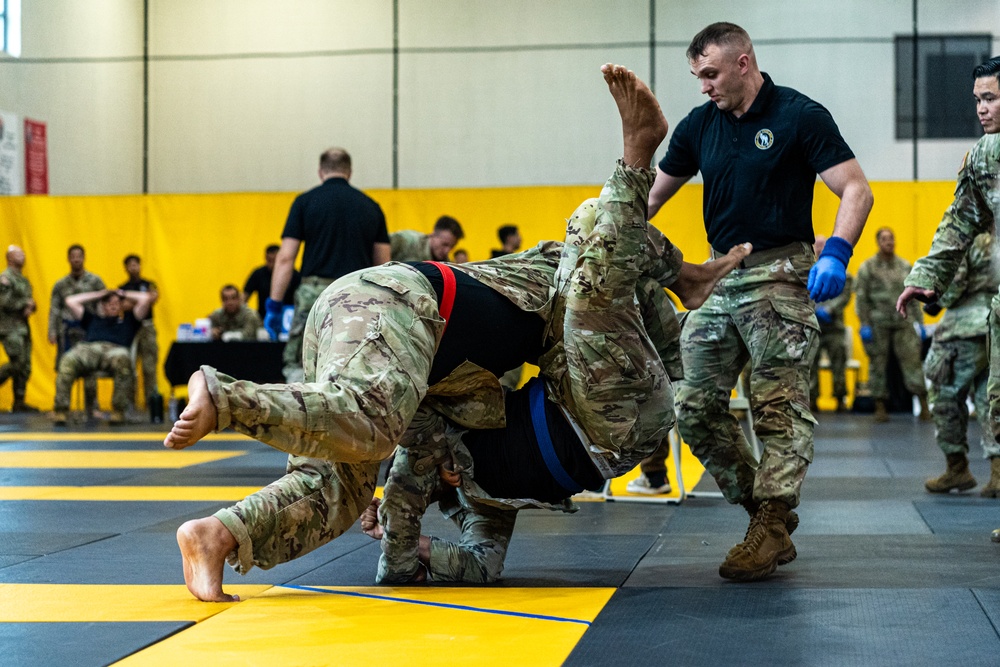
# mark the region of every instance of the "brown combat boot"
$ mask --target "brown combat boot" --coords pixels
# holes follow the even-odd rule
[[[926,395],[918,397],[920,408],[920,412],[918,417],[919,421],[928,422],[932,420],[932,416],[928,405]]]
[[[744,541],[748,537],[753,523],[753,519],[758,513],[761,505],[752,499],[748,499],[741,502],[740,504],[747,512],[751,519],[751,523],[744,537]],[[789,536],[795,531],[799,524],[799,517],[794,510],[788,510],[785,526]],[[791,560],[783,562],[779,562],[782,566]],[[792,560],[795,557],[793,553]]]
[[[1000,457],[990,457],[991,475],[990,479],[980,492],[980,496],[987,498],[995,498],[1000,497]]]
[[[963,453],[947,454],[947,471],[939,477],[926,480],[925,487],[931,493],[947,493],[953,489],[964,491],[974,488],[977,483],[969,470],[967,456]]]
[[[773,573],[780,562],[787,563],[795,559],[796,553],[785,526],[790,508],[788,504],[779,500],[768,499],[761,502],[759,511],[751,520],[746,540],[731,549],[719,570],[720,577],[744,581],[752,581],[762,579]]]
[[[889,422],[890,418],[884,400],[876,399],[875,402],[874,422],[880,423]]]

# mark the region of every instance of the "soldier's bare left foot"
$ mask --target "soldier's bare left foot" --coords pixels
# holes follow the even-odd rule
[[[238,596],[225,594],[222,589],[222,580],[226,556],[237,546],[236,540],[222,522],[213,516],[186,522],[177,530],[177,541],[182,555],[185,583],[189,591],[199,600],[213,602],[227,602],[240,601]]]
[[[692,264],[684,262],[674,283],[668,287],[681,301],[682,305],[689,310],[698,308],[708,299],[718,281],[738,266],[752,251],[752,244],[744,243],[733,247],[727,254],[714,260],[701,264]]]
[[[601,70],[618,107],[622,122],[624,145],[624,163],[637,168],[649,168],[656,150],[667,134],[668,124],[655,97],[647,86],[631,71],[624,67],[609,63],[602,66]]]
[[[214,430],[217,424],[218,413],[209,393],[206,380],[203,372],[199,370],[192,375],[188,384],[188,403],[164,441],[165,448],[182,449],[193,445],[206,435]]]

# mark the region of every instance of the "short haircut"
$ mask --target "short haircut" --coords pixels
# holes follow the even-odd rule
[[[518,233],[518,228],[514,225],[503,225],[498,230],[498,236],[501,244],[505,243],[508,238]]]
[[[141,259],[138,255],[134,254],[129,254],[124,259],[123,264],[127,266],[129,262],[133,260],[141,263]]]
[[[121,299],[120,295],[116,291],[111,291],[106,294],[100,298],[99,303],[106,303],[113,298],[117,298]]]
[[[276,244],[269,244],[265,250],[265,254],[277,253],[280,249],[280,246]]]
[[[457,220],[447,215],[442,215],[436,222],[433,230],[434,232],[443,231],[448,231],[454,236],[456,240],[460,240],[464,237],[464,233],[460,224]]]
[[[68,247],[67,256],[75,250],[78,250],[85,255],[85,251],[82,245],[76,244],[74,244]]]
[[[892,228],[885,226],[883,226],[876,231],[876,239],[877,241],[883,232],[888,232],[894,236],[894,232]]]
[[[748,33],[741,27],[735,24],[726,22],[718,22],[710,25],[699,32],[692,40],[686,52],[687,59],[692,62],[699,57],[704,56],[708,48],[713,45],[721,47],[733,47],[739,51],[749,53],[752,49],[752,43]]]
[[[973,78],[976,79],[994,76],[1000,84],[1000,56],[996,56],[973,68]]]
[[[319,166],[320,171],[325,173],[346,172],[351,172],[351,157],[345,149],[337,147],[327,149],[320,155]]]
[[[239,294],[239,291],[235,285],[231,284],[227,284],[221,289],[220,294],[221,297],[224,298],[225,292],[231,290]]]

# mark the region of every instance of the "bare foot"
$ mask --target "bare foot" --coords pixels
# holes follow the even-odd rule
[[[183,561],[183,569],[186,587],[198,600],[216,602],[228,602],[239,601],[239,596],[225,594],[222,589],[223,571],[226,557],[237,545],[236,540],[222,522],[213,516],[202,519],[187,521],[177,530],[177,539]]]
[[[703,264],[692,264],[684,262],[675,282],[667,287],[680,299],[683,306],[689,310],[695,309],[701,306],[711,294],[717,282],[740,264],[752,251],[752,246],[749,242],[732,247],[726,255]]]
[[[656,150],[667,134],[668,125],[655,97],[647,86],[631,70],[609,63],[602,66],[601,70],[618,107],[622,121],[624,145],[624,162],[632,167],[646,168],[650,166]]]
[[[208,391],[207,383],[203,372],[199,370],[192,374],[188,384],[188,404],[181,414],[164,440],[164,447],[176,449],[182,449],[193,445],[216,428],[218,416],[217,410]]]
[[[377,540],[381,539],[383,535],[383,528],[379,522],[378,515],[378,509],[380,505],[380,499],[376,497],[372,499],[371,503],[363,512],[360,518],[361,526],[363,533]]]

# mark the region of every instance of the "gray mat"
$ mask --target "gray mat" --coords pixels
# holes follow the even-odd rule
[[[21,555],[0,555],[0,569],[28,561],[38,557],[39,556]]]
[[[867,478],[841,477],[813,477],[807,474],[801,493],[803,502],[818,500],[837,500],[846,499],[872,501],[910,499],[914,500],[924,498],[926,493],[921,483],[914,483],[914,479],[904,478],[881,478],[874,480]]]
[[[986,539],[958,541],[954,536],[926,535],[852,536],[800,536],[797,531],[793,537],[799,557],[788,565],[780,566],[774,576],[753,585],[754,589],[852,588],[903,589],[965,588],[1000,585],[1000,570],[996,565],[1000,549]],[[670,587],[721,588],[741,586],[718,576],[718,568],[731,546],[742,538],[742,534],[727,539],[708,534],[680,535],[669,534],[661,537],[626,582],[626,587]]]
[[[0,486],[90,486],[113,485],[130,485],[139,471],[133,470],[115,469],[23,468],[1,468],[0,473]]]
[[[0,655],[0,666],[21,667],[31,665],[71,665],[75,667],[103,666],[117,661],[151,644],[166,638],[193,624],[189,622],[137,622],[129,623],[0,623],[0,646],[4,647]]]
[[[161,502],[53,501],[5,501],[0,504],[0,524],[6,531],[33,531],[42,526],[48,532],[66,532],[87,533],[104,532],[125,533],[175,517],[194,514],[209,515],[218,509],[219,503],[166,501]]]
[[[830,477],[888,478],[892,476],[888,467],[882,459],[865,456],[824,456],[820,454],[815,456],[813,461],[808,470],[807,478]]]
[[[728,665],[862,665],[866,666],[996,664],[1000,640],[971,591],[799,590],[773,591],[763,596],[752,584],[720,590],[665,589],[627,589],[616,592],[571,654],[564,665],[636,665],[677,664],[689,667]],[[941,641],[946,631],[949,641]]]
[[[0,533],[0,555],[16,555],[37,556],[50,554],[115,536],[111,533],[62,533],[23,531],[5,531]]]
[[[652,504],[601,502],[580,502],[580,512],[572,514],[542,510],[526,510],[519,513],[515,532],[522,534],[529,533],[549,535],[562,534],[594,535],[641,534],[658,533],[676,510],[676,506],[664,504]]]
[[[913,504],[934,533],[957,533],[970,532],[987,540],[993,529],[1000,527],[1000,500],[979,498],[978,494],[946,495],[935,496],[927,500],[918,501]]]

